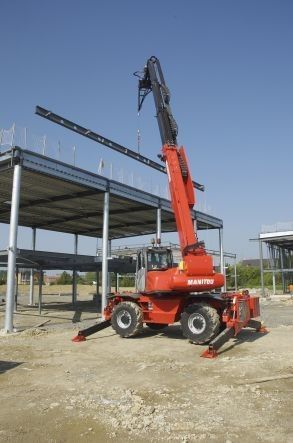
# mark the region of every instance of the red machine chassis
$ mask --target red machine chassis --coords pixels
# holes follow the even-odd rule
[[[222,332],[209,343],[208,349],[201,354],[202,357],[213,358],[217,356],[217,352],[221,346],[231,338],[237,335],[244,327],[251,327],[260,332],[267,332],[259,320],[254,319],[260,315],[259,304],[259,297],[249,295],[248,290],[241,293],[201,294],[182,294],[174,293],[171,298],[169,293],[149,294],[117,293],[110,297],[107,305],[104,311],[104,321],[84,330],[80,331],[77,336],[73,338],[74,342],[85,341],[86,337],[111,325],[111,321],[112,313],[116,305],[125,301],[131,301],[136,303],[142,310],[144,323],[154,323],[170,325],[180,321],[181,313],[190,305],[196,303],[205,303],[217,310],[222,324]]]

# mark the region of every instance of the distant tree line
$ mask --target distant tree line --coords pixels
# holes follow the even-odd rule
[[[93,284],[96,280],[97,276],[95,272],[88,272],[83,275],[81,275],[77,274],[77,283],[80,284],[86,284],[84,285]],[[56,281],[56,283],[51,282],[51,285],[57,284],[60,285],[68,285],[72,284],[73,279],[71,274],[67,273],[69,272],[64,271]],[[135,280],[133,276],[125,275],[124,276],[120,276],[119,281],[119,285],[123,287],[131,287],[135,285]],[[115,287],[116,281],[116,277],[114,273],[111,273],[111,285]]]
[[[260,287],[261,283],[260,270],[257,266],[245,266],[240,263],[236,264],[237,282],[237,286],[240,288],[246,288]],[[77,274],[77,284],[93,284],[97,277],[95,272],[88,272],[82,275]],[[226,269],[227,289],[233,289],[235,284],[235,275],[234,266],[228,265]],[[50,284],[68,285],[72,284],[72,275],[65,271],[56,279],[56,283],[51,282]],[[135,283],[134,276],[126,275],[119,277],[119,286],[124,287],[134,287]],[[272,288],[272,273],[264,273],[264,283],[265,287]],[[6,284],[7,280],[7,272],[2,270],[0,273],[0,285]],[[276,286],[281,288],[281,273],[276,273]],[[112,272],[111,277],[111,285],[115,287],[116,277]]]
[[[239,263],[236,265],[237,283],[238,288],[255,288],[260,287],[261,281],[260,268],[256,266],[245,266]],[[234,288],[235,282],[235,273],[234,266],[229,265],[226,269],[226,273],[227,289]],[[272,288],[272,273],[264,273],[264,283],[265,287]],[[281,275],[279,272],[276,276],[276,286],[281,285]]]

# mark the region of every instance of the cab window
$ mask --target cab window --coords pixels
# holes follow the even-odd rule
[[[147,255],[147,260],[148,270],[158,270],[167,269],[171,267],[172,267],[172,261],[170,253],[168,251],[162,252],[149,251]]]

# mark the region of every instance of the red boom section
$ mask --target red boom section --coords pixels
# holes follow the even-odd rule
[[[190,209],[195,205],[195,195],[184,149],[182,146],[179,150],[176,146],[164,145],[162,149],[163,154],[163,158],[166,164],[167,171],[171,196],[171,201],[176,221],[182,255],[188,246],[193,245],[198,242],[195,232],[192,220],[190,213]]]
[[[184,149],[169,145],[164,145],[162,150],[168,176],[172,207],[174,212],[175,219],[180,242],[181,251],[183,258],[183,263],[176,268],[158,271],[150,271],[147,273],[146,292],[174,291],[179,292],[200,292],[222,287],[224,284],[224,278],[222,274],[215,273],[213,266],[213,261],[211,256],[207,255],[205,249],[198,241],[190,211],[195,203],[195,197],[193,185]]]

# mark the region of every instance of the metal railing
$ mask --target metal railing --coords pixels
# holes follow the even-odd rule
[[[280,232],[293,231],[293,221],[289,222],[277,222],[276,224],[270,225],[262,225],[261,228],[261,233],[267,233]]]
[[[20,127],[14,123],[9,129],[0,128],[0,153],[14,146],[31,151],[86,170],[127,185],[137,189],[143,190],[157,196],[170,200],[169,188],[164,177],[161,178],[164,184],[160,184],[158,180],[147,180],[136,172],[130,171],[123,167],[122,168],[118,158],[115,163],[98,155],[95,158],[94,153],[89,157],[84,154],[84,147],[79,149],[75,144],[71,146],[58,140],[53,140],[45,135],[34,135],[28,128]],[[198,192],[196,210],[206,213],[212,213],[212,207],[206,203],[206,195]]]
[[[111,162],[101,157],[97,156],[95,161],[91,161],[81,153],[79,156],[77,145],[69,146],[58,140],[52,140],[45,135],[41,136],[37,136],[26,128],[18,127],[15,123],[8,129],[0,128],[0,153],[14,146],[34,152],[87,170],[138,189],[145,191],[163,198],[170,199],[168,186],[159,184],[146,180],[141,176],[120,166],[117,159],[117,163]],[[77,162],[77,155],[78,155],[78,163]]]

